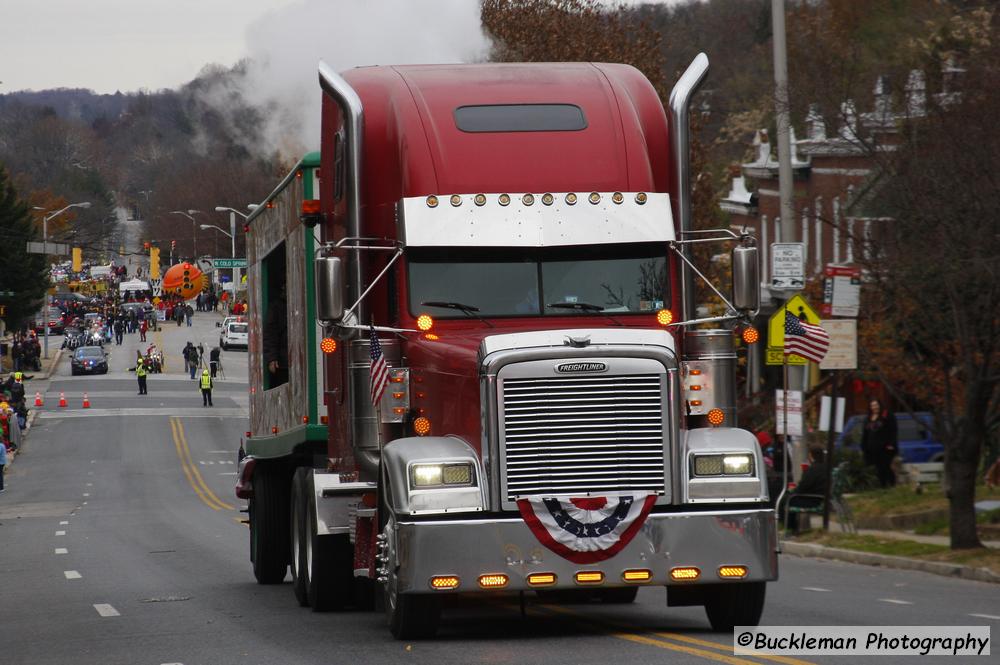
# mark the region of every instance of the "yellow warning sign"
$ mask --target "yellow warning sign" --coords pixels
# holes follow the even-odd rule
[[[786,310],[811,324],[820,325],[820,318],[801,295],[797,294],[790,299],[770,317],[768,324],[768,335],[766,357],[766,364],[771,365],[783,365],[784,331],[785,314]],[[788,365],[806,365],[806,359],[791,353],[788,358]]]

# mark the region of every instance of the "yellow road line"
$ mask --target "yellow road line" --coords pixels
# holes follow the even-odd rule
[[[608,632],[611,636],[625,640],[680,652],[733,665],[756,665],[756,661],[737,657],[732,654],[733,646],[674,633],[652,631],[652,635],[714,649],[728,653],[717,653],[662,640],[648,634],[641,634],[626,632]],[[618,629],[628,628],[628,627],[601,619],[597,619],[567,608],[550,605],[545,605],[542,610],[571,616],[597,626],[603,626]],[[751,657],[793,665],[815,665],[811,662],[777,655],[763,654],[753,654]]]
[[[189,447],[184,434],[183,427],[179,419],[171,417],[170,421],[176,450],[181,462],[182,469],[191,487],[203,502],[214,510],[235,510],[235,507],[224,502],[209,489],[203,478],[191,459]]]

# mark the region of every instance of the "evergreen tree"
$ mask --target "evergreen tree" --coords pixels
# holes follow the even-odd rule
[[[27,241],[39,240],[39,232],[31,217],[27,203],[19,197],[4,167],[0,164],[0,291],[13,291],[13,296],[0,297],[0,302],[6,305],[6,313],[3,318],[8,329],[17,329],[40,309],[49,280],[46,269],[46,257],[40,254],[27,254]]]

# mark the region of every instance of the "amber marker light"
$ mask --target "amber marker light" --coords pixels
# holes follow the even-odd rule
[[[552,573],[533,573],[528,575],[527,582],[530,586],[550,586],[555,584],[557,580],[556,574]]]
[[[435,576],[430,579],[430,588],[437,590],[448,590],[457,588],[460,583],[460,579],[456,576]]]
[[[272,426],[271,430],[272,434],[276,434],[279,432],[279,428],[276,426]]]
[[[554,200],[554,196],[550,193],[546,193],[542,196],[541,200],[544,205],[549,206],[553,204]]]
[[[324,354],[330,354],[336,352],[337,345],[336,341],[332,338],[323,338],[320,344],[320,348]]]
[[[715,427],[720,426],[723,422],[725,417],[724,413],[721,409],[717,408],[713,408],[708,412],[707,417],[709,424]]]
[[[656,319],[659,324],[663,326],[669,326],[673,321],[673,313],[668,309],[660,309],[656,314]]]
[[[303,416],[302,419],[302,423],[304,424],[308,424],[309,422],[309,417],[307,416]]]
[[[592,192],[588,198],[589,202],[596,205],[601,201],[601,195],[596,192]]]
[[[430,208],[434,208],[438,206],[439,201],[437,196],[431,195],[426,198],[426,205]]]
[[[718,570],[718,577],[725,579],[741,579],[747,576],[748,572],[748,567],[741,565],[732,565],[728,566],[721,566]]]
[[[450,197],[450,202],[452,206],[457,207],[461,206],[462,200],[459,195],[455,194]]]
[[[529,193],[522,195],[522,204],[526,206],[530,206],[534,204],[534,196]]]
[[[622,573],[622,580],[626,582],[635,583],[642,583],[650,581],[652,578],[652,574],[651,570],[639,569],[627,570]]]
[[[419,436],[425,436],[430,433],[431,427],[431,423],[429,419],[423,416],[416,418],[413,422],[413,431]]]
[[[302,215],[318,214],[321,212],[320,207],[320,200],[316,199],[308,199],[302,201]]]
[[[689,581],[698,579],[700,576],[700,570],[696,567],[691,566],[687,567],[676,567],[670,570],[670,577],[676,581]]]
[[[566,193],[565,200],[566,204],[571,205],[575,205],[577,201],[577,195],[574,193]]]
[[[480,193],[475,195],[474,200],[475,205],[482,206],[486,204],[487,198],[485,194]]]
[[[510,204],[511,199],[508,194],[499,194],[498,201],[501,206],[506,206]]]
[[[759,341],[760,335],[757,329],[753,326],[748,325],[743,328],[741,334],[742,341],[747,344],[753,344]]]
[[[431,341],[436,341],[440,339],[438,335],[432,333],[428,333],[424,335],[424,339]]]
[[[507,587],[509,577],[504,574],[487,574],[485,575],[481,575],[478,579],[479,587],[486,589],[494,589]]]
[[[584,585],[601,584],[604,579],[604,573],[600,571],[582,571],[575,574],[575,580],[577,584]]]
[[[328,424],[328,416],[324,415],[320,415],[320,422],[323,426]]]
[[[434,324],[433,318],[429,315],[425,314],[422,314],[418,316],[416,323],[418,329],[425,332],[431,330]]]
[[[691,406],[696,407],[702,406],[702,401],[700,400],[690,400],[690,402],[689,402]]]
[[[624,195],[620,192],[615,192],[612,196],[612,201],[616,204],[621,204],[624,200]]]

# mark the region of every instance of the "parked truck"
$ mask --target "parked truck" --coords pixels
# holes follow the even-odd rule
[[[289,570],[298,602],[315,610],[383,603],[391,633],[399,639],[433,636],[447,595],[535,591],[553,600],[575,594],[610,602],[631,602],[641,586],[666,586],[668,606],[703,605],[714,629],[759,622],[767,582],[777,579],[777,537],[757,440],[735,424],[735,333],[758,309],[757,251],[751,236],[726,230],[695,233],[691,226],[687,128],[689,100],[708,70],[707,57],[699,55],[673,89],[668,118],[650,82],[628,65],[579,63],[366,67],[338,74],[321,63],[322,149],[303,158],[247,221],[251,425],[237,479],[236,496],[248,500],[251,560],[258,583],[281,583]],[[724,316],[695,319],[691,246],[697,242],[730,242],[734,278]]]

